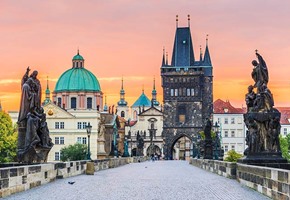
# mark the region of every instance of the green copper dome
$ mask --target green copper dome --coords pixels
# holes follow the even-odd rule
[[[74,56],[72,60],[84,60],[84,59],[79,53],[78,51],[77,55]]]
[[[95,75],[88,70],[84,68],[71,68],[63,73],[60,77],[55,87],[55,92],[72,91],[79,91],[96,92],[101,91],[100,85]]]

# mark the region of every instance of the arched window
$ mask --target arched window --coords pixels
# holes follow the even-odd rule
[[[87,109],[92,109],[92,99],[93,98],[89,97],[87,99]]]
[[[123,111],[121,111],[121,117],[125,117],[125,112]]]
[[[133,113],[133,116],[134,120],[137,120],[137,113],[136,109]]]
[[[71,100],[71,107],[72,109],[76,109],[76,97],[72,97]]]

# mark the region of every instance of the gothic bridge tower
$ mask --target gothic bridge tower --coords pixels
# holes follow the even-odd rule
[[[164,142],[164,151],[165,159],[172,159],[174,144],[182,137],[187,137],[193,143],[193,147],[195,146],[197,135],[203,129],[206,119],[211,117],[213,110],[213,85],[212,66],[208,46],[208,38],[206,38],[206,48],[203,56],[200,50],[200,61],[195,61],[193,45],[190,28],[190,19],[188,14],[188,27],[178,27],[178,18],[176,18],[176,30],[171,62],[169,65],[167,55],[163,49],[163,56],[161,70],[163,93],[164,113],[163,132],[162,134]]]

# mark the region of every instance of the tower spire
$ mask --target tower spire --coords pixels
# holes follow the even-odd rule
[[[165,48],[163,46],[163,53],[162,62],[162,66],[165,66]]]
[[[50,95],[49,83],[49,79],[47,75],[47,87],[45,91],[45,99],[43,103],[43,105],[45,105],[50,102],[51,102]]]
[[[107,100],[107,96],[105,96],[105,103],[103,111],[108,112]]]
[[[206,36],[206,46],[204,55],[203,64],[204,65],[212,66],[210,65],[212,65],[209,51],[208,44],[208,33]]]
[[[152,97],[151,102],[151,106],[159,106],[159,102],[157,100],[157,93],[155,85],[155,77],[154,75],[153,84]]]
[[[176,28],[178,28],[178,15],[176,15]]]
[[[188,27],[190,27],[190,15],[188,13],[187,17],[188,15]]]
[[[200,44],[200,62],[202,62],[202,58],[203,54],[202,53],[202,48]]]
[[[168,52],[166,52],[166,60],[165,64],[168,65]]]
[[[121,86],[120,95],[120,99],[118,103],[118,106],[127,106],[127,102],[125,100],[125,92],[124,87],[123,83],[124,85],[123,81],[123,77],[122,75]]]

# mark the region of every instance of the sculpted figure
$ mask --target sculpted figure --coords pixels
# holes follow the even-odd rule
[[[20,106],[19,114],[18,119],[18,123],[22,123],[22,122],[26,124],[27,114],[30,112],[31,108],[31,101],[33,97],[33,92],[32,88],[33,80],[28,78],[22,86],[22,90]]]
[[[264,83],[263,85],[259,87],[259,89],[260,93],[264,100],[264,108],[269,111],[274,105],[274,103],[273,96],[271,92]]]
[[[267,85],[269,79],[267,66],[261,55],[256,52],[256,56],[257,56],[259,62],[258,62],[255,60],[252,61],[252,65],[254,66],[251,76],[252,74],[252,77],[255,82],[254,88],[255,87],[259,88],[261,85],[265,84]]]
[[[246,95],[246,99],[245,97],[247,108],[248,111],[252,109],[254,106],[254,102],[256,98],[256,95],[254,91],[253,90],[254,88],[251,84],[248,88],[248,93]]]
[[[268,147],[270,151],[280,152],[280,148],[279,137],[281,127],[278,116],[276,117],[270,121],[269,126],[268,139],[269,139],[268,143],[269,147]]]
[[[210,119],[207,118],[206,125],[204,131],[206,141],[207,140],[211,140],[212,138],[211,137],[211,133],[212,125]]]

